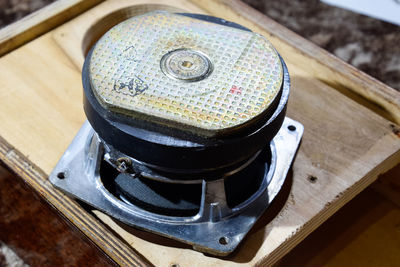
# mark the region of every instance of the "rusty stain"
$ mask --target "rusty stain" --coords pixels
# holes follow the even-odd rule
[[[186,34],[182,33],[176,33],[178,34],[174,34],[172,38],[161,39],[159,40],[160,44],[164,41],[165,43],[164,48],[167,50],[173,50],[177,48],[185,47],[198,48],[198,41],[196,37],[194,36],[190,38],[184,35]]]

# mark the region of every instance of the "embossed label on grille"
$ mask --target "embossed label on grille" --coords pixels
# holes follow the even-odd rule
[[[283,71],[279,56],[272,46],[264,37],[255,33],[166,12],[158,11],[134,17],[115,26],[102,37],[95,46],[90,61],[89,73],[92,87],[96,97],[101,104],[114,112],[125,114],[137,119],[145,119],[173,127],[188,129],[210,136],[237,127],[264,113],[280,91]]]

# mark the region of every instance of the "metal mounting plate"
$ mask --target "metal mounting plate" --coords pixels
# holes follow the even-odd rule
[[[99,168],[103,155],[103,147],[98,137],[88,122],[84,124],[50,175],[50,181],[54,186],[75,198],[79,199],[129,225],[165,236],[192,245],[195,250],[222,256],[231,253],[238,245],[257,220],[263,213],[281,189],[298,147],[303,133],[303,125],[289,118],[285,118],[283,125],[270,144],[272,153],[272,157],[270,167],[258,191],[248,200],[233,209],[227,207],[225,198],[221,196],[220,192],[224,192],[224,187],[223,179],[214,181],[202,181],[202,194],[201,207],[199,213],[192,217],[173,217],[155,214],[129,204],[113,196],[104,186],[99,175]]]

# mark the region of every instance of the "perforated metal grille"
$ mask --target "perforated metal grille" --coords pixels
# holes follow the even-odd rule
[[[265,111],[279,92],[282,82],[282,66],[278,55],[272,46],[265,38],[258,34],[230,27],[219,25],[172,13],[158,11],[135,17],[116,25],[99,40],[93,51],[90,63],[90,80],[95,95],[102,105],[116,112],[125,114],[135,118],[149,120],[173,127],[180,127],[208,135],[214,135],[248,122]],[[181,79],[168,75],[162,69],[162,58],[170,52],[179,49],[187,49],[199,52],[207,58],[212,69],[204,76],[204,70],[200,68],[201,79]],[[194,62],[188,61],[184,67],[190,68]],[[183,62],[175,59],[176,63]],[[200,62],[200,58],[194,60]]]

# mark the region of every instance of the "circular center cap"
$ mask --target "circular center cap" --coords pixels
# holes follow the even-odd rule
[[[189,49],[177,49],[166,54],[162,57],[161,62],[161,68],[164,73],[168,76],[179,80],[188,81],[198,81],[203,79],[207,77],[212,71],[212,65],[208,57],[201,52]]]

